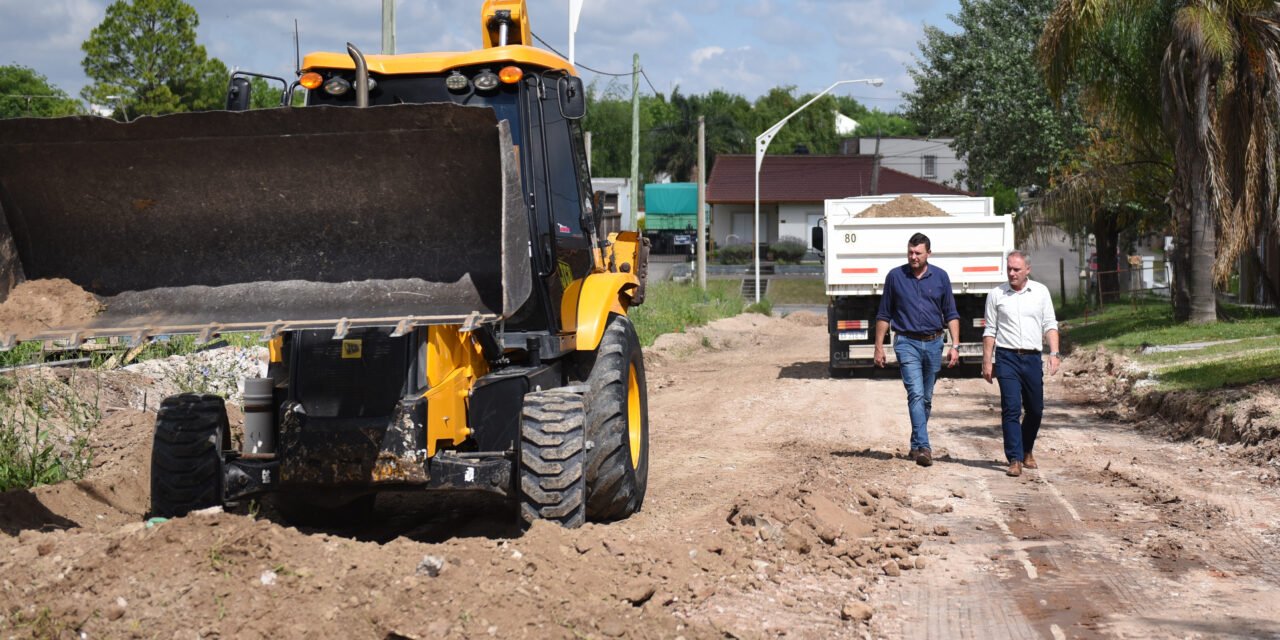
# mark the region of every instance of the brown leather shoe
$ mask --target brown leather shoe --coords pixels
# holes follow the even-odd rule
[[[930,449],[920,449],[916,451],[915,460],[916,464],[923,467],[927,467],[933,464]]]
[[[1029,469],[1037,469],[1038,467],[1033,456],[1032,452],[1026,452],[1024,456],[1023,467]]]
[[[920,450],[913,448],[909,450],[908,459],[915,460]]]
[[[1023,466],[1023,462],[1015,460],[1011,462],[1009,468],[1005,474],[1012,477],[1017,477],[1021,475]]]

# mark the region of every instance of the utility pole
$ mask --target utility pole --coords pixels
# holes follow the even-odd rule
[[[880,147],[881,131],[879,128],[877,131],[876,141],[873,158],[873,166],[871,182],[871,195],[879,195],[878,188],[878,178],[880,170]]]
[[[698,121],[697,182],[698,190],[698,196],[696,220],[697,230],[697,239],[696,243],[697,251],[697,277],[698,285],[701,289],[706,290],[706,216],[705,212],[706,202],[705,127],[705,116],[699,114]]]
[[[396,52],[395,35],[395,0],[383,0],[382,5],[382,54],[387,55],[394,55]]]
[[[638,220],[639,180],[639,85],[638,81],[640,69],[638,53],[634,53],[633,58],[632,107],[633,107],[632,128],[631,171],[630,177],[631,187],[630,207],[632,220],[639,230]]]

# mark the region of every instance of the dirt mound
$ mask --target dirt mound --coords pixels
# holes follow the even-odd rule
[[[913,195],[906,194],[883,204],[873,205],[854,217],[873,218],[916,217],[929,217],[950,216],[945,211]]]
[[[103,307],[94,296],[66,279],[43,279],[24,282],[14,288],[0,308],[0,336],[15,334],[22,336],[30,336],[50,327],[82,324],[100,312]]]
[[[1063,363],[1063,374],[1072,380],[1069,386],[1077,400],[1105,404],[1104,417],[1125,419],[1164,436],[1178,439],[1206,438],[1216,443],[1238,446],[1238,453],[1247,458],[1263,461],[1280,458],[1280,382],[1261,382],[1243,387],[1203,391],[1177,391],[1139,390],[1137,383],[1149,384],[1146,374],[1125,357],[1100,346],[1096,349],[1076,350]]]
[[[825,315],[805,310],[801,310],[788,314],[785,318],[786,321],[802,326],[824,326],[827,322],[827,318]]]

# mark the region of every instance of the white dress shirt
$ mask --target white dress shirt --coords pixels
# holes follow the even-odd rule
[[[1050,292],[1044,284],[1028,279],[1022,291],[1015,291],[1006,281],[988,293],[985,305],[984,337],[994,337],[996,346],[1000,348],[1042,350],[1042,340],[1045,333],[1058,328]]]

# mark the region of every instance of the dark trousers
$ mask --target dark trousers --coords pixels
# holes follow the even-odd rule
[[[1041,353],[1023,354],[998,348],[995,353],[993,372],[998,381],[1001,393],[1002,425],[1006,457],[1008,461],[1023,461],[1025,453],[1031,453],[1041,424],[1043,409],[1043,384],[1042,357]]]

